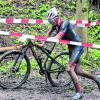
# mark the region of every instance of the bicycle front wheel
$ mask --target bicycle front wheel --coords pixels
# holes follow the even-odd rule
[[[61,86],[65,86],[63,85],[68,86],[72,83],[70,82],[72,82],[70,77],[66,70],[67,63],[69,59],[68,55],[70,54],[66,53],[60,53],[62,54],[58,54],[54,59],[52,59],[48,67],[48,78],[52,86],[57,86],[55,85]]]
[[[0,86],[5,89],[9,88],[10,89],[14,89],[20,87],[27,79],[30,73],[30,63],[27,56],[26,55],[22,56],[22,52],[14,50],[15,51],[9,51],[3,54],[0,58]]]

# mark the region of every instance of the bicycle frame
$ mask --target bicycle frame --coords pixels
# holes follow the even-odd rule
[[[51,50],[49,50],[45,48],[41,47],[34,43],[34,45],[31,40],[28,40],[28,41],[27,45],[25,45],[20,49],[22,52],[22,56],[23,58],[26,53],[28,49],[30,49],[32,53],[32,54],[37,62],[39,66],[40,70],[42,73],[43,75],[45,72],[46,66],[48,59],[48,58],[53,59],[55,59],[49,55],[52,53],[52,52],[56,44],[55,42]],[[41,60],[36,53],[37,52],[33,49],[35,48],[39,49],[44,53],[45,53],[47,57],[46,58],[45,63],[44,61],[43,65]],[[18,58],[17,57],[17,59],[18,59]]]
[[[58,69],[53,69],[55,70],[51,71],[50,70],[46,68],[48,59],[49,58],[59,66],[59,70],[58,72],[63,72],[63,70],[60,70],[60,68],[63,66],[55,60],[55,57],[53,57],[50,55],[54,49],[54,48],[56,44],[55,42],[51,50],[49,50],[43,47],[38,46],[37,44],[31,42],[33,41],[29,40],[28,41],[27,45],[24,45],[21,50],[23,54],[22,56],[24,56],[26,53],[28,49],[30,49],[32,53],[32,54],[37,62],[39,66],[40,70],[40,73],[43,74],[47,71],[52,72],[50,73],[54,73],[56,70],[56,73]],[[37,52],[33,49],[35,48],[40,49],[45,55],[46,53],[46,58],[43,64],[42,63],[41,59],[40,59],[36,53]],[[67,53],[67,52],[66,51],[66,53]]]

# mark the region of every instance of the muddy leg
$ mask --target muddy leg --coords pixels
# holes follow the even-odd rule
[[[98,80],[98,77],[94,75],[89,74],[83,71],[79,65],[78,65],[75,70],[76,74],[80,75],[81,76],[88,78],[95,81],[99,89],[100,92],[100,77]]]
[[[79,82],[78,77],[75,72],[75,70],[76,64],[68,64],[67,69],[67,71],[70,76],[71,77],[76,90],[76,92],[80,92],[81,91]]]

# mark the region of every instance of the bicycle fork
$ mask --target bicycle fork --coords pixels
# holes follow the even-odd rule
[[[17,72],[18,72],[20,68],[20,66],[25,55],[28,48],[27,46],[26,48],[24,48],[21,55],[19,54],[16,58],[12,68],[13,73],[14,71]],[[17,69],[16,66],[17,62],[18,64]]]

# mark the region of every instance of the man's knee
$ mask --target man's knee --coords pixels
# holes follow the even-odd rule
[[[66,68],[67,72],[69,72],[74,71],[76,66],[76,64],[71,62],[69,62],[68,65],[67,70]]]
[[[83,72],[79,65],[75,68],[76,75],[77,74],[81,74]]]

